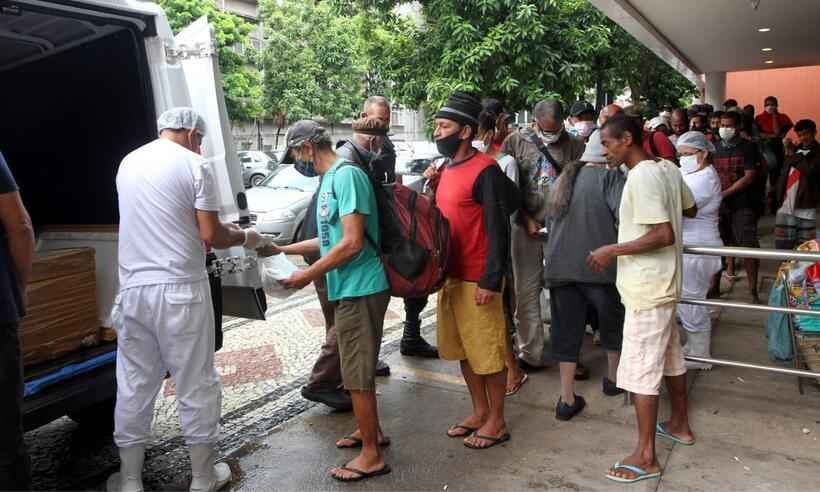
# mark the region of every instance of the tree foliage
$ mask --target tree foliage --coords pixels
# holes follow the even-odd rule
[[[529,109],[536,102],[547,97],[558,97],[569,103],[595,86],[599,79],[609,92],[621,93],[629,89],[637,102],[652,110],[666,104],[675,104],[695,93],[694,86],[585,0],[421,0],[421,23],[397,18],[394,8],[402,1],[376,0],[336,0],[339,12],[366,12],[367,22],[362,24],[362,31],[378,42],[378,48],[368,51],[367,64],[376,80],[390,80],[388,85],[397,101],[411,107],[427,105],[435,109],[455,89],[470,90],[483,95],[503,98],[509,110]]]
[[[329,2],[307,2],[296,0],[261,0],[260,11],[266,30],[266,45],[260,58],[264,76],[264,105],[281,128],[286,122],[304,118],[320,117],[333,124],[355,115],[362,102],[367,71],[364,66],[361,51],[363,47],[356,20],[351,16],[339,16]]]
[[[177,33],[205,14],[210,24],[214,26],[214,31],[223,83],[223,87],[229,118],[233,121],[250,121],[258,117],[262,112],[261,98],[262,88],[260,75],[252,65],[254,54],[247,35],[256,27],[237,16],[219,9],[215,0],[158,0],[167,15],[173,32]],[[244,57],[231,48],[242,45],[250,55]]]

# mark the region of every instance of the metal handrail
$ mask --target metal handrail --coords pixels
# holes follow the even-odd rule
[[[793,308],[754,304],[725,301],[717,301],[708,299],[702,300],[683,298],[678,301],[683,304],[707,306],[714,307],[721,307],[741,309],[745,309],[768,312],[777,312],[789,314],[816,316],[820,316],[820,311],[797,308]]]
[[[684,245],[683,252],[689,254],[716,256],[721,256],[770,260],[785,261],[795,260],[809,262],[820,262],[820,252],[813,252],[789,250],[737,247],[717,246]]]
[[[737,247],[684,245],[683,252],[687,254],[759,259],[782,261],[820,262],[820,252],[814,252],[787,250]],[[772,306],[726,301],[706,300],[682,298],[679,302],[683,304],[741,309],[766,312],[777,312],[781,313],[814,316],[820,316],[820,311],[815,311],[808,309]],[[760,365],[722,359],[717,359],[693,356],[685,356],[685,360],[721,366],[735,367],[760,370],[789,375],[800,377],[807,377],[820,379],[820,373],[806,370]],[[794,357],[798,356],[795,349]]]

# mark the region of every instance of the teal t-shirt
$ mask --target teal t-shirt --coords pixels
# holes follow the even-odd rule
[[[340,167],[346,160],[338,159],[322,179],[316,211],[321,255],[326,255],[343,237],[342,217],[354,213],[366,216],[366,232],[377,245],[380,241],[377,204],[370,181],[364,171],[351,164]],[[369,241],[365,239],[365,246],[351,261],[327,273],[328,295],[329,300],[334,301],[346,298],[360,297],[385,291],[389,286],[378,252]]]

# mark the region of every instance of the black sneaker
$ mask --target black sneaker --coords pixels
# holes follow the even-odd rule
[[[620,388],[613,382],[606,377],[603,377],[602,381],[602,385],[603,393],[607,396],[616,396],[625,393],[625,390]]]
[[[315,402],[321,403],[330,407],[338,411],[352,411],[352,401],[349,393],[341,389],[331,390],[312,390],[307,387],[303,387],[301,390],[301,395],[306,399]]]
[[[421,337],[415,338],[402,338],[400,345],[400,353],[405,356],[414,356],[416,357],[438,359],[439,355],[436,347],[431,345]]]
[[[383,360],[379,359],[377,362],[375,375],[378,377],[386,377],[391,374],[390,367]]]
[[[569,405],[561,401],[560,397],[556,407],[556,419],[564,421],[568,421],[578,414],[584,409],[586,404],[584,398],[574,394],[575,400],[574,405]]]

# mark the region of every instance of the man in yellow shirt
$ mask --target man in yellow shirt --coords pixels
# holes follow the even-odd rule
[[[608,120],[601,129],[602,142],[609,160],[627,164],[629,171],[619,210],[620,223],[617,244],[606,245],[590,253],[588,264],[594,271],[601,271],[617,257],[617,286],[626,310],[621,358],[617,376],[617,386],[633,393],[639,429],[638,447],[631,455],[609,468],[606,477],[615,481],[629,483],[660,477],[661,471],[655,452],[655,433],[683,445],[694,445],[694,437],[688,423],[686,385],[686,369],[675,314],[676,303],[680,297],[682,281],[682,215],[693,218],[697,212],[693,196],[676,165],[666,160],[655,161],[644,150],[642,144],[642,130],[635,118],[619,115]],[[670,421],[657,423],[659,388],[665,378],[670,397],[672,410]]]

